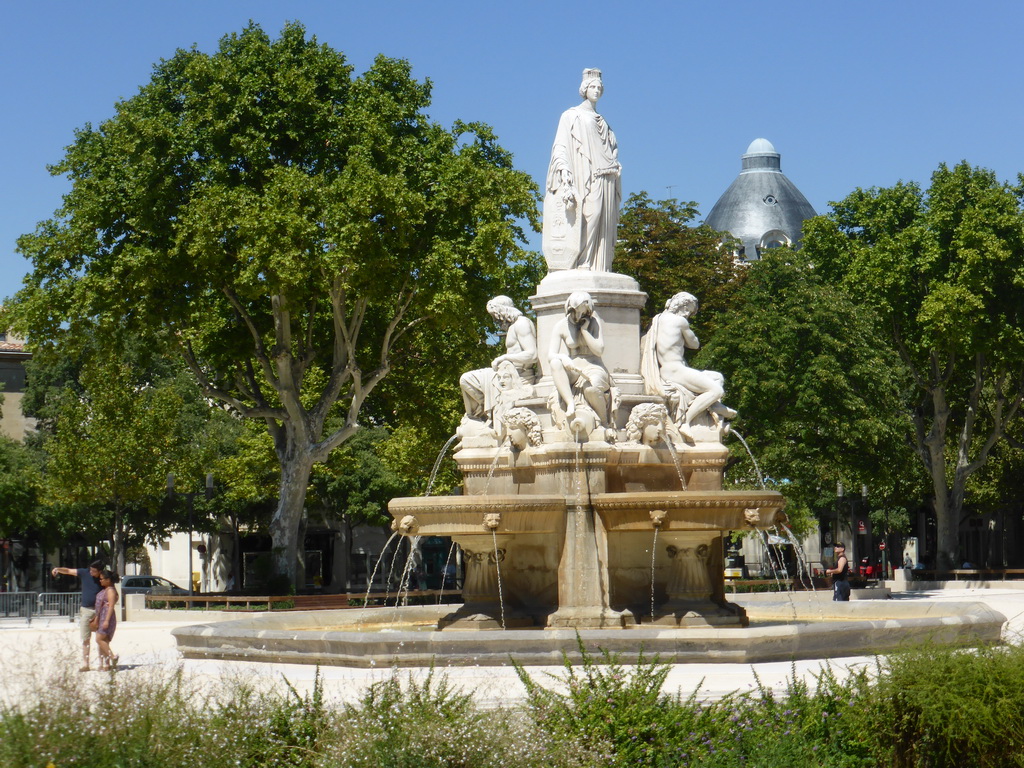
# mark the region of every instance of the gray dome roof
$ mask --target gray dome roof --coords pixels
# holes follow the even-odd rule
[[[743,242],[746,259],[756,259],[760,249],[783,244],[797,244],[801,240],[803,221],[816,215],[814,209],[800,191],[781,171],[780,155],[768,140],[759,137],[753,141],[742,156],[742,168],[739,175],[713,207],[705,220],[706,225],[720,231],[727,231]]]
[[[778,154],[771,142],[763,138],[758,138],[751,142],[747,149],[745,154]]]

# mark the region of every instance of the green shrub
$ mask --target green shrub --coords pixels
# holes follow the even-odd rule
[[[680,751],[687,765],[703,768],[722,768],[734,766],[800,766],[804,768],[867,768],[874,765],[863,742],[863,732],[854,724],[867,690],[867,676],[860,672],[841,684],[827,666],[817,676],[813,690],[792,672],[784,691],[777,694],[758,681],[756,691],[729,695],[717,702],[705,706],[708,714],[704,722],[696,724],[695,741]]]
[[[1001,646],[967,650],[922,648],[893,655],[879,662],[878,680],[872,691],[868,730],[875,735],[873,750],[880,763],[898,768],[939,768],[967,766],[974,768],[1002,768],[1006,766],[1024,766],[1024,646]]]
[[[581,645],[582,664],[549,676],[555,687],[542,686],[521,667],[516,670],[527,691],[527,703],[483,711],[471,697],[432,670],[423,678],[397,675],[371,685],[357,703],[337,709],[326,704],[319,670],[311,693],[302,695],[286,681],[279,691],[227,679],[211,694],[179,672],[163,671],[78,675],[76,659],[69,655],[50,678],[29,681],[30,695],[0,705],[0,767],[181,768],[216,766],[307,768],[491,768],[579,768],[629,766],[708,768],[799,766],[803,768],[1000,768],[1024,765],[1024,647],[965,650],[922,648],[878,660],[873,676],[861,670],[840,682],[826,665],[809,685],[792,673],[785,690],[775,692],[759,682],[753,690],[712,701],[700,700],[700,688],[685,696],[662,693],[669,667],[655,658],[626,666],[611,654],[589,655]]]
[[[411,673],[403,680],[396,671],[390,678],[371,685],[359,703],[345,708],[339,730],[349,736],[336,739],[326,751],[323,765],[352,768],[488,768],[495,765],[510,768],[538,768],[561,765],[584,765],[567,759],[540,734],[533,730],[527,720],[511,710],[482,711],[475,706],[471,695],[452,686],[445,675],[437,676],[432,668],[421,683]]]
[[[700,686],[686,697],[662,694],[669,667],[655,659],[642,658],[628,669],[607,651],[597,660],[580,643],[581,665],[577,668],[566,657],[564,672],[554,676],[555,689],[540,686],[520,665],[515,668],[527,691],[527,708],[536,724],[561,743],[578,742],[594,756],[604,753],[600,766],[688,766],[706,768],[749,765],[854,768],[869,765],[869,752],[856,729],[847,728],[848,713],[857,712],[869,690],[867,676],[861,673],[840,684],[826,666],[818,676],[813,691],[793,673],[784,692],[778,695],[762,684],[754,692],[733,694],[712,702],[699,700]]]
[[[324,738],[335,731],[338,719],[335,713],[325,706],[322,676],[317,668],[312,692],[304,697],[284,678],[285,692],[258,690],[244,682],[234,681],[227,689],[227,695],[210,710],[207,726],[210,732],[229,735],[231,743],[230,759],[224,763],[243,767],[276,766],[292,768],[311,768],[318,765]]]
[[[88,766],[92,768],[132,768],[136,766],[197,765],[215,753],[202,728],[202,718],[194,700],[195,693],[179,674],[133,676],[130,682],[115,673],[90,688],[83,688],[79,679],[63,673],[47,681],[47,685],[39,690],[38,699],[20,707],[10,706],[0,712],[0,766]]]
[[[653,765],[662,753],[670,750],[679,727],[676,708],[661,692],[670,667],[656,659],[646,659],[641,652],[638,663],[627,670],[613,654],[603,651],[600,664],[587,650],[577,634],[582,663],[578,668],[564,655],[564,673],[554,676],[559,688],[546,688],[534,681],[522,666],[515,664],[516,671],[527,692],[528,711],[536,724],[558,741],[577,741],[594,754],[607,753],[607,765]]]

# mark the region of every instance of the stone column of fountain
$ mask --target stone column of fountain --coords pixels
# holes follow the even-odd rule
[[[505,297],[495,297],[486,308],[505,333],[505,351],[486,368],[464,374],[460,383],[467,406],[455,458],[465,478],[462,497],[394,499],[389,511],[421,535],[451,536],[471,555],[464,592],[466,604],[439,624],[452,629],[532,624],[552,628],[626,628],[650,621],[680,626],[745,624],[743,612],[725,602],[721,535],[730,530],[773,526],[785,502],[777,492],[723,492],[722,476],[728,453],[721,441],[735,412],[721,403],[725,385],[720,374],[688,367],[684,352],[699,345],[689,323],[697,308],[696,298],[684,293],[673,296],[641,342],[640,312],[647,298],[632,278],[611,271],[621,193],[616,137],[595,107],[603,91],[600,70],[586,69],[579,91],[584,102],[564,112],[559,122],[546,181],[543,248],[549,271],[531,298],[537,327]]]

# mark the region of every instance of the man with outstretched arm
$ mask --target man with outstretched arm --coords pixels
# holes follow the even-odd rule
[[[53,567],[50,574],[55,577],[59,574],[72,576],[76,576],[80,581],[81,587],[81,605],[79,617],[79,627],[83,650],[83,665],[79,671],[88,671],[90,667],[90,640],[92,631],[89,624],[95,615],[95,606],[96,598],[101,589],[99,578],[104,568],[104,562],[97,560],[90,564],[88,568]]]

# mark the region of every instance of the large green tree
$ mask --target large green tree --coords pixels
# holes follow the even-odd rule
[[[363,403],[392,368],[402,363],[432,362],[484,335],[485,301],[530,277],[535,267],[522,251],[519,220],[535,218],[535,189],[483,124],[458,122],[450,130],[428,119],[431,84],[414,80],[408,62],[380,57],[364,75],[355,78],[344,57],[291,24],[273,41],[256,25],[224,38],[215,54],[183,49],[155,67],[152,79],[100,126],[81,128],[54,173],[67,175],[73,185],[56,215],[18,243],[34,267],[13,308],[15,325],[28,333],[34,347],[73,343],[76,335],[124,326],[149,335],[160,329],[179,351],[208,396],[267,426],[281,468],[278,502],[271,524],[276,570],[295,579],[299,554],[297,537],[312,467],[356,432]],[[415,401],[392,409],[431,407]]]
[[[698,215],[697,203],[681,203],[674,199],[655,201],[645,192],[631,194],[621,210],[614,266],[616,271],[635,277],[649,297],[642,317],[645,327],[654,315],[662,311],[667,299],[683,290],[698,296],[701,306],[701,326],[708,335],[715,329],[717,315],[733,304],[735,293],[742,284],[746,268],[733,260],[732,237],[705,226],[692,224]]]
[[[934,172],[927,192],[914,183],[899,183],[889,188],[858,189],[833,207],[829,215],[812,220],[805,229],[804,249],[825,279],[843,285],[882,318],[884,331],[916,388],[906,407],[914,423],[909,439],[930,482],[937,522],[938,566],[948,568],[958,563],[958,534],[969,479],[983,468],[1019,414],[1024,392],[1024,177],[1017,186],[1000,182],[992,172],[963,162],[950,169],[944,163]]]
[[[874,497],[895,505],[914,497],[915,488],[906,486],[905,477],[911,458],[903,437],[909,422],[902,408],[903,379],[899,360],[886,343],[878,343],[877,317],[841,288],[825,283],[805,252],[774,248],[749,266],[749,274],[732,307],[721,315],[718,330],[695,359],[695,366],[721,371],[727,379],[726,401],[740,412],[734,426],[743,432],[766,475],[783,482],[793,511],[834,510],[836,482],[841,480],[850,488],[868,482]],[[735,446],[736,457],[746,461],[742,448]]]

